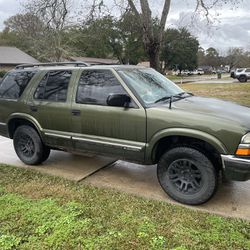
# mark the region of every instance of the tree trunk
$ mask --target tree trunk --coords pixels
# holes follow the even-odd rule
[[[160,51],[162,43],[162,39],[166,23],[167,17],[169,12],[171,0],[165,0],[159,25],[158,26],[154,25],[154,20],[152,17],[152,13],[149,5],[149,1],[147,0],[140,0],[141,14],[139,11],[136,7],[136,6],[133,0],[128,0],[129,5],[134,13],[138,18],[139,22],[140,20],[141,27],[143,31],[143,41],[145,50],[149,56],[150,66],[158,71],[161,71],[160,58]]]
[[[150,67],[155,69],[160,72],[161,71],[160,62],[160,47],[156,48],[152,49],[154,50],[150,49],[148,51],[149,59],[150,63]]]

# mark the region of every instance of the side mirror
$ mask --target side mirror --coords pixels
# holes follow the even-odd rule
[[[128,95],[124,94],[110,94],[107,99],[107,104],[108,106],[123,107],[128,107],[130,102],[131,102],[131,98]]]

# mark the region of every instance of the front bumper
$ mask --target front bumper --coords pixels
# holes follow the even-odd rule
[[[228,179],[230,179],[238,181],[246,181],[250,179],[250,158],[240,158],[233,155],[221,155],[223,167],[225,175]]]

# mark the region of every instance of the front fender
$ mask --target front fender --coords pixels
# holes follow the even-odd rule
[[[168,128],[170,129],[165,129],[157,132],[150,140],[146,145],[146,162],[148,162],[152,161],[153,151],[158,142],[162,139],[171,136],[184,136],[199,139],[205,141],[215,148],[220,154],[225,154],[229,153],[225,145],[218,139],[214,136],[202,131],[192,129],[184,128]]]

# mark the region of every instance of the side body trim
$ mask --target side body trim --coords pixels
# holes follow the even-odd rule
[[[66,133],[58,131],[47,130],[43,132],[46,136],[53,137],[69,139],[71,139],[74,141],[79,141],[88,143],[93,144],[103,145],[106,146],[118,148],[121,148],[125,150],[140,152],[145,148],[145,143],[132,141],[123,140],[98,136],[94,136],[81,134]]]
[[[106,142],[94,139],[90,139],[77,137],[72,137],[73,140],[80,141],[88,142],[89,143],[100,144],[113,147],[117,147],[121,148],[125,150],[137,151],[141,151],[143,147],[127,145],[128,144],[123,144],[111,142]]]

